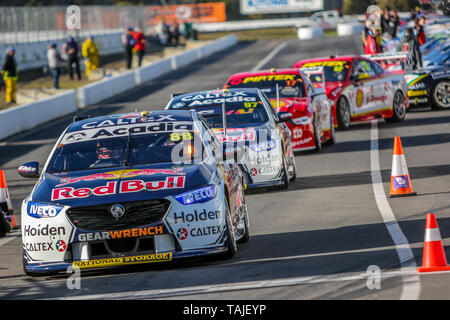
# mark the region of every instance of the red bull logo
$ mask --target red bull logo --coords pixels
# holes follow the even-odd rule
[[[115,171],[108,172],[90,175],[81,177],[73,178],[65,178],[61,179],[60,184],[55,186],[58,187],[79,182],[85,182],[101,180],[113,180],[130,178],[140,176],[148,176],[156,174],[177,175],[185,175],[181,168],[176,168],[174,169],[131,169]]]
[[[185,176],[178,176],[176,177],[167,177],[163,180],[152,181],[132,180],[122,181],[119,186],[116,180],[109,182],[105,185],[92,188],[85,187],[79,188],[68,187],[56,188],[52,190],[52,201],[76,199],[85,198],[95,196],[104,196],[113,195],[119,193],[129,193],[145,191],[147,192],[158,191],[166,189],[171,189],[184,188],[185,182]]]

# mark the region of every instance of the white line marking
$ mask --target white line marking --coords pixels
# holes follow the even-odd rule
[[[283,48],[287,46],[287,42],[282,43],[284,44],[278,45],[262,60],[254,67],[250,70],[253,71],[258,71],[279,53]]]
[[[19,228],[18,230],[14,230],[10,233],[5,236],[6,237],[0,238],[0,246],[2,246],[11,241],[21,236],[21,231]]]
[[[256,281],[242,282],[223,284],[197,286],[169,289],[156,289],[136,291],[83,295],[79,295],[68,297],[61,297],[62,300],[97,300],[106,299],[110,300],[117,299],[151,299],[167,297],[182,296],[197,294],[203,294],[232,291],[279,287],[286,286],[327,283],[335,282],[367,280],[370,274],[364,273],[363,274],[349,275],[345,276],[335,275],[308,277],[299,277],[279,279]],[[381,272],[381,277],[385,278],[398,276],[413,275],[417,273],[416,269],[403,269],[398,271],[385,272]]]
[[[414,255],[407,239],[396,220],[395,216],[390,206],[384,191],[383,183],[381,175],[379,158],[378,143],[378,133],[377,120],[373,120],[371,123],[370,138],[371,136],[371,147],[370,156],[372,185],[377,205],[387,229],[395,245],[401,265],[401,269],[408,268],[417,268]],[[416,272],[407,279],[403,279],[404,284],[402,289],[402,293],[400,299],[405,300],[414,300],[419,299],[420,291],[421,290],[420,279]]]

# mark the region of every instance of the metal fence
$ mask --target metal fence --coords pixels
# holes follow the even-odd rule
[[[80,10],[79,20],[81,33],[85,34],[103,32],[116,32],[127,27],[141,27],[148,31],[164,19],[165,22],[180,22],[184,21],[197,22],[214,22],[225,21],[225,3],[201,3],[195,4],[159,6],[79,6]],[[46,41],[65,37],[69,34],[75,34],[74,30],[68,30],[66,26],[66,14],[67,6],[23,7],[12,7],[0,6],[0,43],[11,43],[41,41]]]
[[[65,23],[67,6],[51,6],[49,7],[0,7],[0,43],[8,43],[46,41],[65,37],[76,32],[66,28]],[[95,34],[99,32],[105,33],[114,33],[123,29],[128,26],[143,26],[144,22],[148,20],[148,11],[136,6],[131,7],[80,6],[81,12],[80,18],[81,26],[80,33],[85,34],[91,33]]]

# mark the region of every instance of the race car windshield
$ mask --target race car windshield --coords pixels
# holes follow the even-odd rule
[[[226,84],[228,88],[236,87],[255,88],[259,88],[266,94],[268,98],[277,98],[276,87],[278,84],[279,97],[283,98],[302,97],[306,97],[303,81],[300,75],[294,74],[282,74],[280,75],[252,76],[249,77],[232,79]]]
[[[266,109],[263,104],[259,99],[259,97],[255,95],[256,96],[247,96],[240,99],[242,97],[235,97],[227,98],[228,101],[239,100],[246,100],[248,101],[229,102],[225,102],[226,118],[227,126],[237,126],[245,124],[257,125],[266,123],[269,119]],[[186,109],[190,110],[194,109],[204,117],[210,127],[215,128],[223,128],[222,104],[225,99],[223,98],[217,98],[215,99],[175,101],[169,106],[169,109]]]
[[[302,68],[311,67],[323,67],[323,71],[325,78],[325,82],[334,82],[345,81],[348,71],[350,67],[348,61],[332,60],[334,61],[326,61],[306,63],[301,66]],[[311,82],[316,83],[322,83],[322,78],[318,75],[312,75],[310,78]]]
[[[257,101],[253,102],[231,103],[225,103],[226,119],[227,126],[239,126],[243,124],[258,125],[266,123],[269,119],[267,112],[261,101]],[[223,128],[222,104],[220,104],[196,109],[205,119],[211,128]]]
[[[192,131],[188,131],[178,132],[174,131],[139,135],[135,135],[98,139],[59,145],[50,161],[46,172],[52,174],[64,172],[79,171],[94,169],[151,164],[171,163],[180,158],[177,157],[188,157],[188,160],[198,161],[202,161],[203,150],[194,150],[194,146],[199,147],[198,142],[203,140],[199,137],[197,139]],[[204,148],[203,142],[199,145]],[[196,142],[194,145],[194,136]],[[174,150],[177,145],[179,147]]]

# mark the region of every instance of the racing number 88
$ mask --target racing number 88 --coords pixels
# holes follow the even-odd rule
[[[184,140],[192,140],[193,138],[192,133],[188,132],[182,132],[181,134],[176,132],[174,132],[170,134],[170,140],[173,141],[180,141],[181,139]]]

